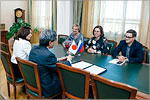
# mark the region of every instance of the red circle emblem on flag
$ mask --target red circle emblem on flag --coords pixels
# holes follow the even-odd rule
[[[72,45],[72,49],[75,50],[77,49],[77,46],[76,45]]]

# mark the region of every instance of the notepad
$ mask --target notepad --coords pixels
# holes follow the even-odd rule
[[[117,63],[120,61],[118,59],[114,59],[108,62],[111,63],[119,65],[123,65],[125,62],[125,61],[121,63]]]
[[[72,64],[72,67],[74,67],[78,68],[83,69],[92,65],[93,64],[83,61],[82,61]]]
[[[100,74],[106,71],[106,69],[95,65],[93,65],[89,67],[85,69],[83,69],[91,73],[92,74]]]

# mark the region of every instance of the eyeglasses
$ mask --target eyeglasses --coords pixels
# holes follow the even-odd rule
[[[134,37],[124,36],[127,38],[132,38]]]

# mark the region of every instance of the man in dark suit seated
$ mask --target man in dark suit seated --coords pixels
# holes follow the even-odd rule
[[[137,41],[136,40],[136,34],[137,34],[135,30],[130,29],[130,31],[129,29],[126,33],[126,38],[125,40],[121,40],[119,44],[115,49],[113,52],[113,57],[118,58],[120,62],[127,61],[125,62],[137,63],[141,63],[143,60],[144,56],[143,45]],[[120,51],[122,55],[119,55]]]
[[[39,40],[39,45],[34,46],[31,50],[29,57],[29,60],[38,64],[40,78],[42,90],[43,96],[47,98],[52,96],[60,92],[61,91],[61,87],[57,71],[56,64],[58,61],[66,59],[67,61],[66,60],[65,64],[70,65],[72,58],[72,56],[69,56],[58,59],[56,57],[49,49],[53,48],[54,44],[55,44],[57,35],[56,32],[50,30],[46,30],[43,32],[41,32]]]

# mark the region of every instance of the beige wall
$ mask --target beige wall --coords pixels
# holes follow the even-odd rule
[[[27,23],[27,6],[28,8],[27,4],[27,0],[19,0],[21,1],[17,0],[2,0],[0,1],[1,5],[1,7],[0,11],[1,9],[0,13],[1,11],[0,18],[1,18],[0,21],[1,24],[5,24],[5,29],[8,30],[9,30],[9,29],[15,21],[14,13],[14,9],[19,8],[23,9],[24,11],[25,9],[25,20]]]

